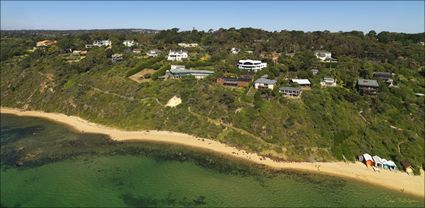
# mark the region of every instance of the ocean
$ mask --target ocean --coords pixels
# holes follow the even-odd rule
[[[353,180],[323,175],[292,171],[272,171],[252,164],[209,152],[181,146],[140,142],[115,142],[105,135],[77,133],[63,125],[42,119],[30,117],[20,117],[1,113],[1,182],[0,199],[1,207],[312,207],[424,207],[424,199]]]

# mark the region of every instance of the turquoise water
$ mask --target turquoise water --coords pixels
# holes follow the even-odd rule
[[[112,142],[106,136],[78,134],[73,132],[61,125],[40,119],[25,117],[19,117],[1,114],[1,183],[0,200],[2,206],[11,207],[76,207],[143,207],[147,206],[162,207],[227,207],[231,206],[266,207],[301,207],[310,206],[345,207],[349,206],[414,207],[424,207],[423,199],[355,181],[326,176],[294,172],[272,172],[205,152],[166,145],[150,144],[137,142],[125,143]]]

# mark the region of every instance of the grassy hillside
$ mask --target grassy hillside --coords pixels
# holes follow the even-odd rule
[[[410,54],[391,62],[384,62],[347,55],[340,55],[338,64],[313,63],[320,71],[319,76],[312,76],[308,66],[303,66],[312,52],[300,52],[294,57],[282,56],[277,64],[267,60],[270,66],[254,76],[267,74],[278,80],[279,85],[287,83],[286,78],[296,77],[309,78],[313,84],[312,89],[303,92],[301,99],[288,99],[279,94],[276,90],[269,92],[257,91],[253,88],[239,89],[220,86],[214,82],[216,77],[226,73],[237,74],[242,73],[234,65],[238,58],[251,56],[242,54],[236,56],[230,55],[226,49],[217,49],[217,54],[213,53],[210,59],[199,59],[212,52],[204,48],[190,50],[190,60],[183,63],[187,66],[216,70],[216,75],[204,80],[189,78],[169,80],[158,80],[157,77],[163,74],[170,64],[165,59],[165,55],[154,59],[128,54],[123,62],[112,64],[107,59],[109,51],[102,49],[92,49],[86,57],[77,63],[68,63],[64,57],[68,55],[58,52],[54,47],[43,50],[2,55],[1,70],[1,105],[5,106],[65,113],[69,115],[76,115],[94,122],[126,129],[152,129],[176,131],[213,139],[278,159],[297,161],[310,161],[355,160],[357,155],[366,152],[397,161],[408,158],[417,170],[424,166],[424,97],[417,97],[414,93],[424,93],[424,72],[423,63],[415,61],[407,63]],[[372,71],[391,71],[396,73],[395,82],[397,87],[389,87],[381,81],[378,96],[363,96],[355,90],[353,83],[360,76],[369,78]],[[149,82],[138,83],[127,78],[144,68],[151,68],[156,70]],[[339,87],[331,88],[320,88],[319,81],[324,75],[332,75],[339,80]],[[173,109],[164,106],[174,94],[182,98],[182,104]],[[3,45],[21,44],[22,49],[25,38],[11,37],[1,39]],[[420,50],[417,45],[407,44],[404,51]],[[268,94],[269,99],[261,98],[261,94]],[[165,42],[163,47],[169,47]]]

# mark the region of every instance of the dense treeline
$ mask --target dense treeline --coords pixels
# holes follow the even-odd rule
[[[369,152],[398,162],[407,158],[414,166],[416,171],[424,165],[424,98],[414,93],[424,93],[425,70],[424,33],[410,34],[371,31],[366,34],[358,31],[333,33],[326,31],[311,32],[291,31],[270,32],[249,28],[236,29],[231,28],[214,31],[186,31],[180,32],[176,29],[165,30],[155,34],[146,34],[124,30],[116,31],[93,31],[46,33],[2,32],[1,45],[1,105],[58,112],[80,116],[96,122],[128,129],[161,129],[183,132],[214,139],[276,158],[291,160],[354,160],[358,154]],[[301,99],[289,99],[281,96],[276,89],[272,91],[257,91],[251,88],[239,89],[223,87],[214,83],[216,77],[224,75],[235,76],[246,73],[236,67],[237,60],[246,58],[259,59],[268,63],[268,67],[254,75],[256,79],[264,74],[278,81],[278,86],[288,84],[288,78],[309,78],[313,85],[312,89],[304,92]],[[158,80],[172,64],[165,59],[169,49],[178,49],[178,42],[197,42],[201,47],[188,49],[189,59],[179,63],[189,68],[214,70],[216,75],[204,80],[189,78],[177,80]],[[363,96],[355,88],[358,77],[370,78],[375,71],[395,72],[394,82],[396,87],[390,87],[381,81],[378,96]],[[85,50],[83,46],[99,39],[112,39],[112,49],[98,48],[89,49],[85,58],[70,62],[70,50]],[[321,63],[315,58],[313,50],[330,50],[339,63]],[[145,68],[155,69],[148,82],[137,83],[127,78]],[[319,83],[322,76],[333,76],[341,87],[321,89]],[[137,41],[142,54],[135,54],[129,49],[123,46],[122,41],[128,39]],[[58,44],[51,47],[33,49],[35,42],[44,39],[56,39]],[[162,106],[174,95],[180,96],[184,102],[175,109]],[[156,58],[144,58],[144,53],[151,49],[162,49],[162,55]],[[124,61],[114,64],[110,59],[113,53],[124,53]],[[240,54],[230,54],[231,47],[241,48]],[[312,67],[320,70],[316,77],[311,71]],[[273,59],[274,54],[279,54],[279,58]]]

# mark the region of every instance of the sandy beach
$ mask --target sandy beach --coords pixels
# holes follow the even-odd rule
[[[299,170],[336,176],[359,180],[365,182],[381,186],[398,191],[422,197],[424,197],[424,175],[422,171],[421,176],[410,176],[402,171],[393,172],[385,170],[380,170],[380,172],[375,172],[372,168],[368,168],[361,163],[331,162],[279,162],[260,156],[256,154],[247,152],[213,140],[200,138],[186,134],[166,131],[157,131],[153,130],[147,131],[127,131],[101,125],[90,122],[75,116],[69,116],[57,113],[49,113],[38,111],[23,111],[19,109],[11,108],[1,107],[1,113],[13,114],[20,116],[30,116],[48,119],[68,125],[78,131],[86,133],[96,133],[109,135],[112,139],[120,141],[131,140],[150,141],[172,143],[210,150],[219,153],[250,161],[254,163],[261,164],[271,168]]]

